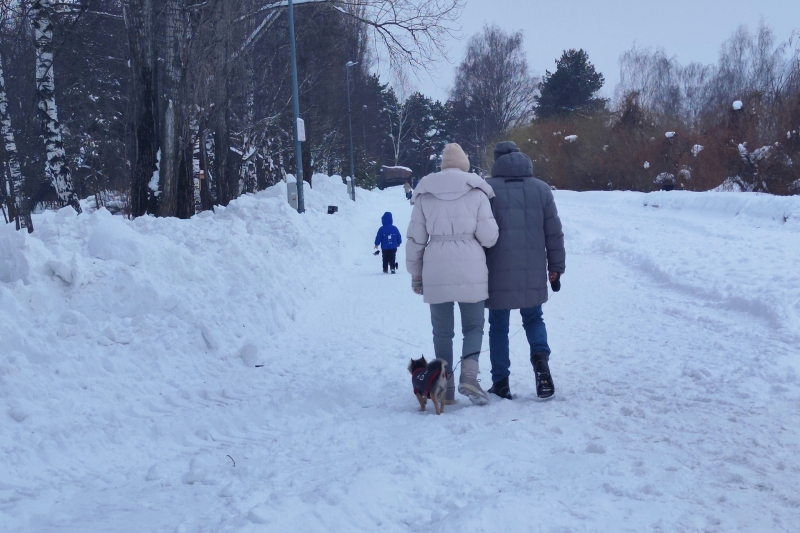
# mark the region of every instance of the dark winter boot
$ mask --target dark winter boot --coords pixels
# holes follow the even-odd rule
[[[494,383],[488,392],[496,395],[502,398],[510,400],[512,399],[509,386],[509,381],[508,376]]]
[[[535,354],[531,356],[531,361],[536,379],[537,396],[541,399],[550,399],[554,394],[554,386],[548,363],[549,356],[546,354]]]

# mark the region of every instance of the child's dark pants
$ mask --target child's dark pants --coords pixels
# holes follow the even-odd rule
[[[382,251],[383,269],[383,273],[388,272],[389,267],[390,269],[395,270],[396,256],[397,249],[383,249]]]

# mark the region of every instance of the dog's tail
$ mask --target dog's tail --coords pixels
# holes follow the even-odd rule
[[[429,366],[434,365],[439,368],[440,368],[442,373],[449,379],[454,373],[448,371],[448,362],[442,359],[438,358],[433,360],[432,360]]]

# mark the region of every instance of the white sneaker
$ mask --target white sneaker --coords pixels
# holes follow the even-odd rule
[[[461,371],[458,389],[459,393],[466,396],[474,405],[484,405],[489,403],[489,399],[487,394],[481,387],[477,378],[479,371],[479,363],[477,359],[472,359],[461,360]]]

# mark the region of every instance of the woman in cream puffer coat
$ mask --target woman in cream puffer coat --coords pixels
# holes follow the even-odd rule
[[[459,391],[476,404],[484,404],[489,400],[477,381],[478,363],[483,335],[484,317],[484,303],[488,296],[488,272],[484,249],[494,245],[499,234],[489,201],[494,195],[490,186],[480,177],[468,172],[470,165],[466,155],[458,144],[449,144],[444,148],[441,171],[424,177],[415,188],[412,198],[414,206],[406,240],[406,266],[412,277],[412,289],[423,297],[430,307],[436,357],[448,361],[448,371],[453,372],[454,303],[459,302],[464,337]],[[454,386],[449,385],[446,401],[453,402]]]

